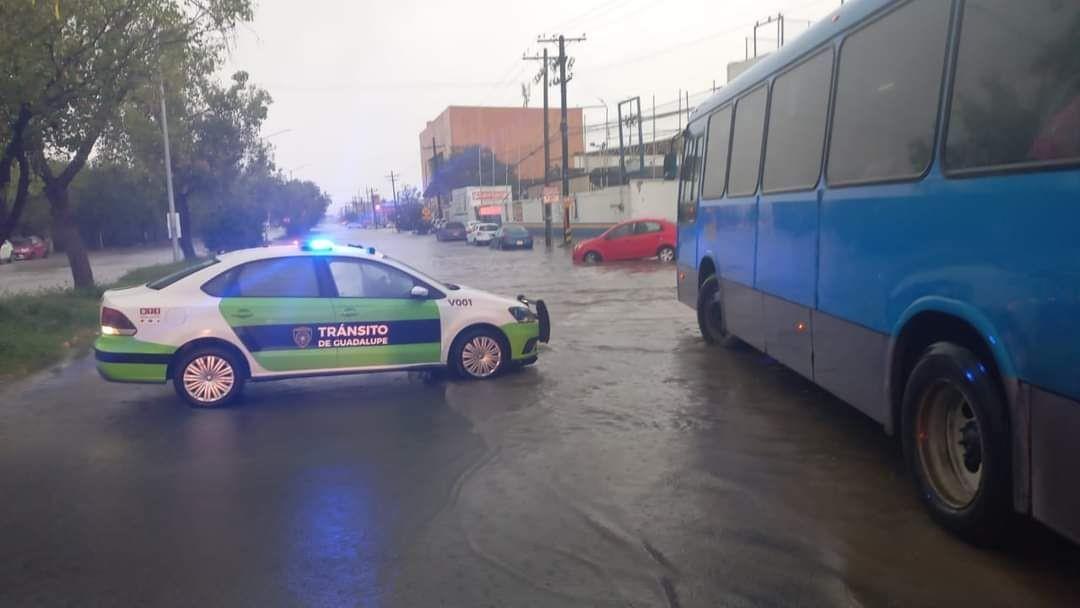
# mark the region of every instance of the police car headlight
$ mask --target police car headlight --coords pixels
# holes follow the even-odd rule
[[[519,306],[509,308],[510,314],[520,323],[528,323],[536,321],[537,319],[536,315],[528,308]]]

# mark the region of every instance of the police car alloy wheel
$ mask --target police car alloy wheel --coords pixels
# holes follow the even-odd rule
[[[174,386],[179,395],[192,405],[198,407],[216,407],[224,405],[234,400],[241,391],[244,378],[233,356],[224,350],[211,348],[197,350],[185,357],[175,371]]]
[[[503,338],[487,330],[475,330],[464,335],[458,342],[453,354],[453,359],[454,366],[459,375],[466,378],[483,379],[495,376],[503,369],[508,353]]]

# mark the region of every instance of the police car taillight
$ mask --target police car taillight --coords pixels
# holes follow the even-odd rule
[[[102,307],[100,317],[101,331],[102,335],[123,336],[128,336],[135,335],[137,330],[133,323],[120,311],[107,307]]]

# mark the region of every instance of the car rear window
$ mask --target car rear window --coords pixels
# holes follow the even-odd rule
[[[155,290],[160,290],[169,286],[184,278],[204,269],[219,263],[219,259],[211,258],[182,269],[159,279],[147,283],[146,286]]]
[[[464,227],[463,223],[457,222],[451,222],[445,225],[446,228],[455,229],[463,229]]]
[[[510,226],[504,228],[504,234],[515,236],[527,236],[528,232],[525,228],[518,226]]]

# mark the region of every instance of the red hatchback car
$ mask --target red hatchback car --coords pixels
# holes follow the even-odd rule
[[[573,254],[574,261],[592,264],[607,261],[624,260],[657,257],[661,262],[670,263],[675,258],[676,228],[674,223],[661,219],[642,218],[623,222],[612,227],[598,237],[586,240],[576,245]]]
[[[15,238],[11,239],[13,247],[13,260],[23,260],[48,257],[49,251],[48,243],[44,240],[35,236],[24,238]]]

